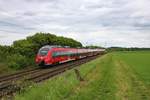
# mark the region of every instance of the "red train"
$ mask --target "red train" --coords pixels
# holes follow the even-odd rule
[[[104,49],[86,49],[70,48],[66,47],[52,46],[46,45],[48,46],[42,46],[44,47],[40,48],[38,53],[36,57],[36,64],[41,65],[50,65],[59,63],[64,62],[71,60],[74,60],[82,58],[88,56],[96,55],[100,53],[103,53],[104,51]]]

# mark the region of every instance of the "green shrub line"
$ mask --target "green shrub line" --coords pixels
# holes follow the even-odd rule
[[[28,60],[25,56],[18,54],[12,54],[14,55],[7,56],[8,67],[9,67],[13,69],[19,69],[24,68],[30,64]],[[28,62],[28,63],[27,64],[27,62]]]

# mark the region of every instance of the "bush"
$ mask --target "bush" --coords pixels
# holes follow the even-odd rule
[[[19,54],[13,54],[15,55],[11,55],[7,57],[8,68],[9,67],[15,69],[20,69],[24,68],[30,64],[28,61],[28,59],[26,57]]]

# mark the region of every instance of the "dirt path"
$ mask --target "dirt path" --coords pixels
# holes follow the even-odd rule
[[[67,99],[68,100],[94,100],[92,99],[101,100],[111,100],[112,98],[115,99],[114,92],[115,91],[113,82],[114,80],[113,73],[114,75],[113,71],[114,73],[113,68],[115,68],[111,66],[112,64],[112,60],[111,56],[107,59],[109,60],[101,60],[100,63],[98,63],[95,69],[90,73],[86,76],[86,81],[80,83],[78,86],[74,87],[74,89],[69,97],[65,98],[65,100]]]
[[[131,69],[133,68],[132,67],[128,65],[124,62],[119,59],[115,58],[115,62],[116,83],[117,90],[116,95],[117,99],[122,100],[150,100],[150,91],[143,82],[138,79],[138,76],[137,76],[135,71]]]

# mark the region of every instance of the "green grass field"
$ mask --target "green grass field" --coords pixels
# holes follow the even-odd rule
[[[150,100],[150,52],[148,51],[141,51],[139,52],[116,52],[107,54],[102,57],[99,58],[81,66],[77,69],[79,69],[81,74],[84,79],[84,81],[80,82],[81,81],[77,80],[76,76],[73,70],[68,71],[59,76],[53,78],[41,84],[36,85],[36,84],[16,95],[15,99],[18,100],[63,100],[61,99],[70,100]]]

